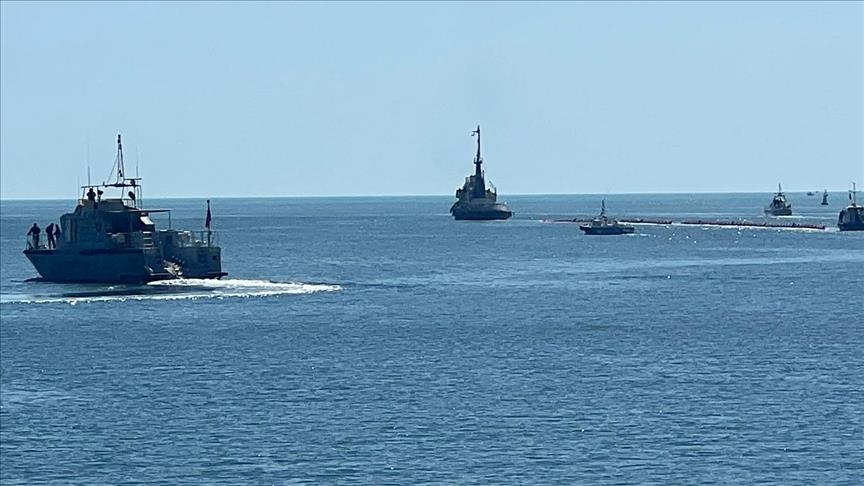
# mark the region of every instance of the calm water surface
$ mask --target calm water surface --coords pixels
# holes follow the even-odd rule
[[[576,225],[544,223],[540,220],[597,213],[598,196],[525,196],[508,198],[517,216],[507,222],[454,222],[446,213],[452,198],[214,199],[213,210],[228,278],[219,282],[179,282],[142,286],[58,285],[25,281],[36,275],[21,253],[29,224],[55,222],[71,201],[3,202],[0,208],[0,480],[3,484],[70,483],[217,483],[684,484],[862,484],[864,460],[864,233],[839,233],[834,225],[843,195],[832,195],[832,206],[819,206],[819,198],[790,194],[798,222],[829,224],[829,231],[640,226],[634,236],[584,237]],[[758,219],[771,194],[726,195],[620,195],[607,198],[610,214],[636,217]],[[203,223],[203,200],[147,201],[151,207],[172,207],[174,227],[199,228]]]

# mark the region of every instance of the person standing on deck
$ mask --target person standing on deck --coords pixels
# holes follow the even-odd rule
[[[41,230],[35,221],[27,234],[31,239],[31,245],[34,250],[39,248]]]
[[[48,249],[55,249],[56,245],[54,230],[55,225],[51,222],[46,228],[47,241],[47,245]]]

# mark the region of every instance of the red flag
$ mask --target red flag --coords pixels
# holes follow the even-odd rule
[[[205,222],[205,227],[209,230],[211,227],[212,217],[210,207],[210,200],[207,200],[207,210]]]

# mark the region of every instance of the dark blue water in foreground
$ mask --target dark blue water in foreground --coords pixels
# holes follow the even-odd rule
[[[251,483],[650,484],[862,484],[864,461],[864,233],[839,233],[833,225],[844,195],[834,194],[829,208],[818,206],[819,198],[791,194],[797,221],[825,223],[830,231],[642,226],[630,237],[586,237],[573,224],[541,224],[540,219],[594,214],[600,202],[597,196],[530,196],[508,198],[517,216],[507,222],[453,222],[446,213],[452,198],[264,199],[214,200],[214,213],[229,279],[216,283],[187,282],[139,287],[78,286],[23,282],[36,275],[20,252],[30,223],[55,221],[71,202],[2,202],[0,336],[0,478],[3,484],[68,483]],[[607,198],[610,214],[645,217],[758,218],[771,194],[737,195],[621,195]],[[201,227],[203,201],[173,200],[147,204],[172,207],[174,227]]]

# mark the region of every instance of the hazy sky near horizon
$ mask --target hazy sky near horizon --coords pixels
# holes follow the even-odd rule
[[[146,196],[367,195],[451,194],[471,171],[474,141],[469,132],[481,123],[487,174],[503,194],[550,193],[772,191],[780,181],[786,190],[846,189],[854,179],[864,186],[864,8],[861,3],[340,3],[56,3],[44,4],[4,2],[0,6],[0,198],[72,197],[86,180],[88,157],[94,182],[106,180],[114,159],[116,133],[123,133],[128,174],[138,161]]]

